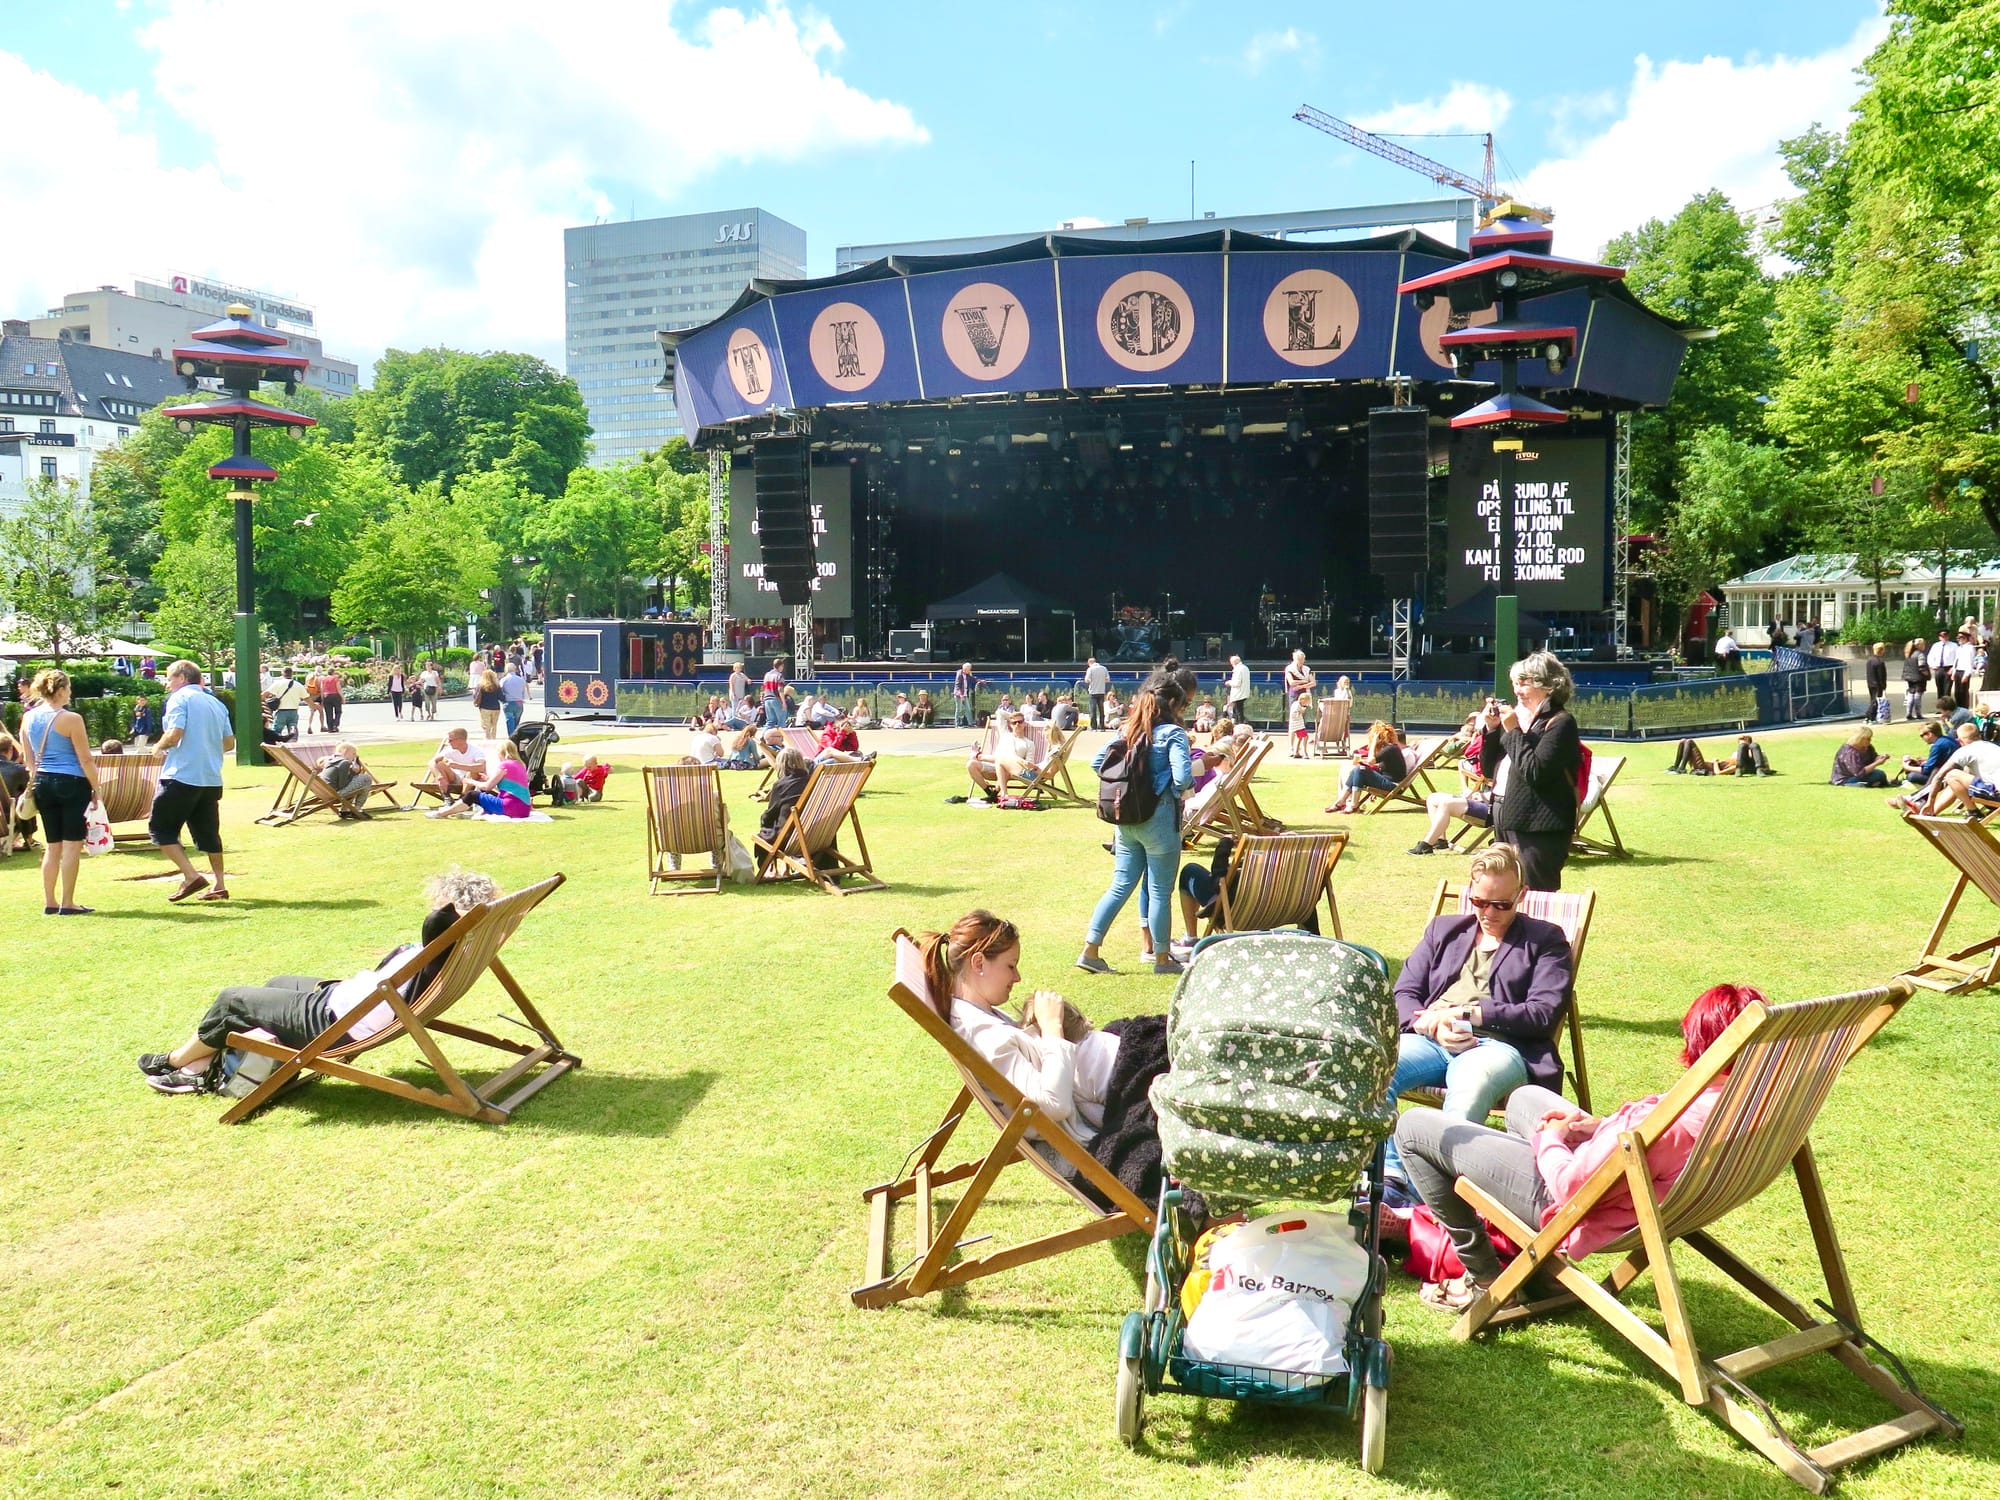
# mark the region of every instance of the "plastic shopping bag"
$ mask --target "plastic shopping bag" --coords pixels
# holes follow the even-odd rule
[[[1182,1349],[1187,1358],[1214,1365],[1245,1366],[1288,1372],[1324,1380],[1347,1370],[1343,1346],[1353,1302],[1367,1286],[1369,1255],[1356,1242],[1344,1216],[1307,1210],[1258,1217],[1209,1247],[1210,1282],[1186,1327]]]
[[[109,852],[114,846],[114,839],[109,821],[101,803],[92,800],[86,812],[86,835],[83,846],[84,855],[95,856]]]

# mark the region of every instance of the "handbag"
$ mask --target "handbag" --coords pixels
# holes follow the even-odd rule
[[[1463,1274],[1464,1269],[1447,1230],[1427,1205],[1420,1205],[1411,1213],[1408,1224],[1409,1250],[1404,1262],[1405,1270],[1423,1282],[1441,1282]],[[1513,1241],[1482,1217],[1481,1221],[1498,1257],[1504,1266],[1520,1253]]]
[[[732,832],[726,834],[723,862],[723,877],[728,883],[741,884],[749,883],[754,878],[756,866],[747,848],[739,837]]]

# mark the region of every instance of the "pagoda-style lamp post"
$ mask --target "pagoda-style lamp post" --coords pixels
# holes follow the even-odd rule
[[[1497,579],[1494,632],[1494,693],[1501,698],[1512,695],[1508,671],[1519,644],[1516,562],[1514,457],[1522,447],[1521,432],[1569,421],[1569,412],[1520,392],[1519,363],[1522,358],[1543,359],[1550,374],[1558,374],[1576,351],[1577,328],[1521,320],[1519,300],[1623,279],[1623,268],[1554,257],[1547,215],[1504,202],[1471,237],[1473,259],[1403,284],[1398,290],[1415,295],[1419,308],[1429,308],[1439,294],[1446,295],[1453,313],[1468,314],[1498,309],[1495,322],[1446,332],[1440,339],[1461,379],[1472,378],[1476,363],[1498,363],[1498,394],[1451,419],[1452,428],[1491,430],[1498,491]]]
[[[177,426],[186,433],[198,423],[228,424],[235,434],[232,455],[208,468],[209,478],[230,481],[234,513],[236,568],[235,651],[235,730],[237,762],[243,765],[261,764],[262,719],[260,653],[254,600],[253,483],[276,480],[278,472],[251,453],[250,436],[253,426],[284,426],[302,434],[316,419],[254,400],[251,393],[264,381],[283,382],[287,396],[293,395],[310,360],[284,352],[287,336],[253,320],[251,308],[238,302],[227,307],[225,319],[195,331],[189,344],[172,351],[176,370],[195,391],[203,379],[218,380],[226,393],[222,398],[171,409]]]

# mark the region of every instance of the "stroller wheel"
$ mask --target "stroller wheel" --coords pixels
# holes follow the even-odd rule
[[[1117,1375],[1115,1420],[1117,1437],[1128,1446],[1137,1445],[1143,1424],[1144,1385],[1140,1357],[1120,1355]]]
[[[1381,1472],[1385,1456],[1388,1392],[1387,1388],[1366,1384],[1363,1391],[1361,1431],[1361,1465],[1364,1471],[1373,1474]]]

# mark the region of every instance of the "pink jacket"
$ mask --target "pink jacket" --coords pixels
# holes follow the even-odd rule
[[[1552,1205],[1541,1218],[1545,1226],[1603,1163],[1617,1152],[1620,1134],[1636,1128],[1663,1096],[1653,1095],[1628,1103],[1600,1122],[1590,1137],[1573,1147],[1555,1130],[1538,1132],[1533,1143],[1538,1171],[1551,1195]],[[1698,1096],[1646,1153],[1656,1197],[1663,1200],[1684,1169],[1721,1091],[1721,1081]],[[1637,1226],[1637,1216],[1626,1184],[1621,1180],[1572,1229],[1560,1248],[1570,1258],[1581,1258],[1620,1238]]]

